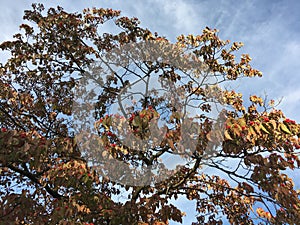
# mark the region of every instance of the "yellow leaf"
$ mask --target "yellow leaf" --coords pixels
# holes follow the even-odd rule
[[[247,136],[247,140],[252,143],[255,144],[255,140],[256,138],[255,135],[256,137],[256,133],[253,128],[254,127],[249,127]],[[253,134],[253,138],[252,136]]]
[[[254,129],[252,128],[254,127],[249,127],[248,131],[250,135],[251,134],[256,135],[256,133]]]
[[[279,125],[280,131],[281,129],[284,133],[289,134],[293,134],[291,132],[286,125],[282,123],[283,124],[279,124]]]
[[[264,124],[261,124],[260,127],[261,130],[268,134],[270,134],[268,130],[262,125]]]
[[[224,133],[225,139],[226,140],[233,140],[229,134],[227,130],[226,129]]]
[[[234,128],[233,130],[234,134],[237,134],[235,135],[240,136],[240,129],[238,128]]]
[[[256,132],[260,135],[261,134],[260,130],[260,126],[256,125],[254,127]]]
[[[206,136],[206,137],[208,140],[208,141],[212,142],[213,141],[211,137],[211,132],[209,132]]]
[[[269,124],[271,124],[274,130],[275,128],[276,130],[277,125],[276,121],[272,119],[269,121]]]
[[[246,123],[245,118],[240,118],[239,117],[238,122],[241,127],[246,126]]]

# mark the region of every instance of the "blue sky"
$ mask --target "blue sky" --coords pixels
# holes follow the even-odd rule
[[[242,1],[230,0],[159,0],[118,0],[76,1],[72,0],[58,1],[52,0],[50,1],[42,1],[46,7],[60,5],[68,11],[79,11],[87,7],[100,7],[118,9],[122,11],[123,15],[139,17],[142,26],[146,27],[174,41],[176,36],[183,34],[199,34],[205,26],[220,29],[220,38],[235,41],[242,41],[245,45],[240,52],[249,53],[253,60],[252,65],[263,72],[263,78],[243,79],[231,85],[242,92],[246,99],[251,93],[263,96],[267,94],[270,99],[277,99],[284,98],[279,106],[285,113],[290,118],[300,122],[300,49],[300,1],[296,0],[246,0]],[[29,8],[34,1],[6,0],[0,0],[1,13],[0,18],[0,42],[11,39],[12,35],[18,31],[18,25],[22,23],[23,11]],[[189,224],[190,219],[186,218],[185,224]]]

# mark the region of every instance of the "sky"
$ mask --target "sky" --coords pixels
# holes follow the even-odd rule
[[[300,1],[296,0],[246,0],[242,1],[230,0],[141,0],[118,0],[101,0],[89,1],[70,0],[58,1],[52,0],[50,1],[40,1],[47,7],[60,5],[67,11],[79,11],[87,7],[96,7],[111,8],[121,10],[123,15],[140,18],[142,28],[149,28],[152,32],[156,31],[161,35],[172,41],[181,34],[200,34],[206,26],[220,30],[219,36],[223,39],[228,39],[232,41],[242,41],[246,45],[241,49],[241,53],[249,53],[253,60],[251,66],[263,72],[263,78],[242,79],[231,85],[242,92],[245,98],[253,94],[263,97],[267,95],[269,99],[282,100],[278,108],[282,109],[287,117],[300,122],[300,48]],[[0,42],[11,39],[13,34],[19,31],[18,27],[22,22],[23,10],[30,9],[30,5],[35,1],[28,0],[24,1],[18,0],[0,0],[1,13],[0,18]],[[191,220],[187,218],[183,224],[189,224]],[[188,207],[182,202],[183,207]]]

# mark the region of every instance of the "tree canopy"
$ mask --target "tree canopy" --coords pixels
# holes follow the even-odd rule
[[[238,79],[263,76],[259,70],[252,68],[250,55],[237,53],[243,43],[220,40],[218,30],[207,27],[198,35],[180,35],[174,43],[156,33],[141,27],[138,19],[125,17],[118,10],[98,8],[85,9],[82,13],[69,13],[60,7],[45,10],[42,4],[34,4],[32,10],[26,10],[24,16],[25,23],[20,26],[21,32],[15,35],[13,40],[0,43],[0,49],[10,54],[9,58],[0,65],[0,207],[0,224],[108,224],[112,225],[127,224],[167,224],[171,221],[182,223],[186,211],[176,206],[176,201],[186,197],[195,207],[195,224],[297,224],[300,219],[300,205],[299,192],[290,175],[299,169],[300,126],[275,107],[275,102],[256,95],[244,96],[229,85]]]

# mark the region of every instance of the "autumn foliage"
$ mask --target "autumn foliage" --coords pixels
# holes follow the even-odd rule
[[[251,58],[245,53],[237,61],[236,52],[244,45],[239,42],[222,41],[216,29],[205,28],[200,35],[180,35],[174,44],[155,33],[140,27],[138,19],[121,16],[120,11],[109,9],[86,9],[81,13],[68,13],[61,8],[45,10],[41,4],[35,4],[32,10],[25,11],[24,19],[28,22],[21,25],[21,33],[15,35],[13,40],[0,43],[0,49],[11,56],[0,67],[0,224],[109,224],[113,225],[126,224],[150,225],[167,224],[171,221],[182,223],[186,212],[175,205],[179,197],[189,199],[195,207],[195,224],[264,224],[298,224],[300,220],[300,204],[299,193],[290,175],[297,173],[299,169],[300,127],[295,121],[285,117],[282,111],[274,107],[274,102],[255,95],[245,96],[223,84],[229,84],[240,78],[261,77],[262,73],[250,66]],[[137,101],[120,102],[133,96],[133,86],[140,80],[148,88],[137,91],[142,93]],[[174,170],[161,162],[167,157],[176,156],[182,159]],[[216,118],[211,116],[215,103],[223,107]],[[90,80],[100,87],[99,91],[89,91]],[[101,32],[104,26],[114,27],[110,33]],[[112,104],[119,104],[118,114],[112,108]],[[95,104],[86,104],[92,98],[96,99]],[[156,88],[149,88],[156,81]],[[160,90],[168,95],[160,95]]]

